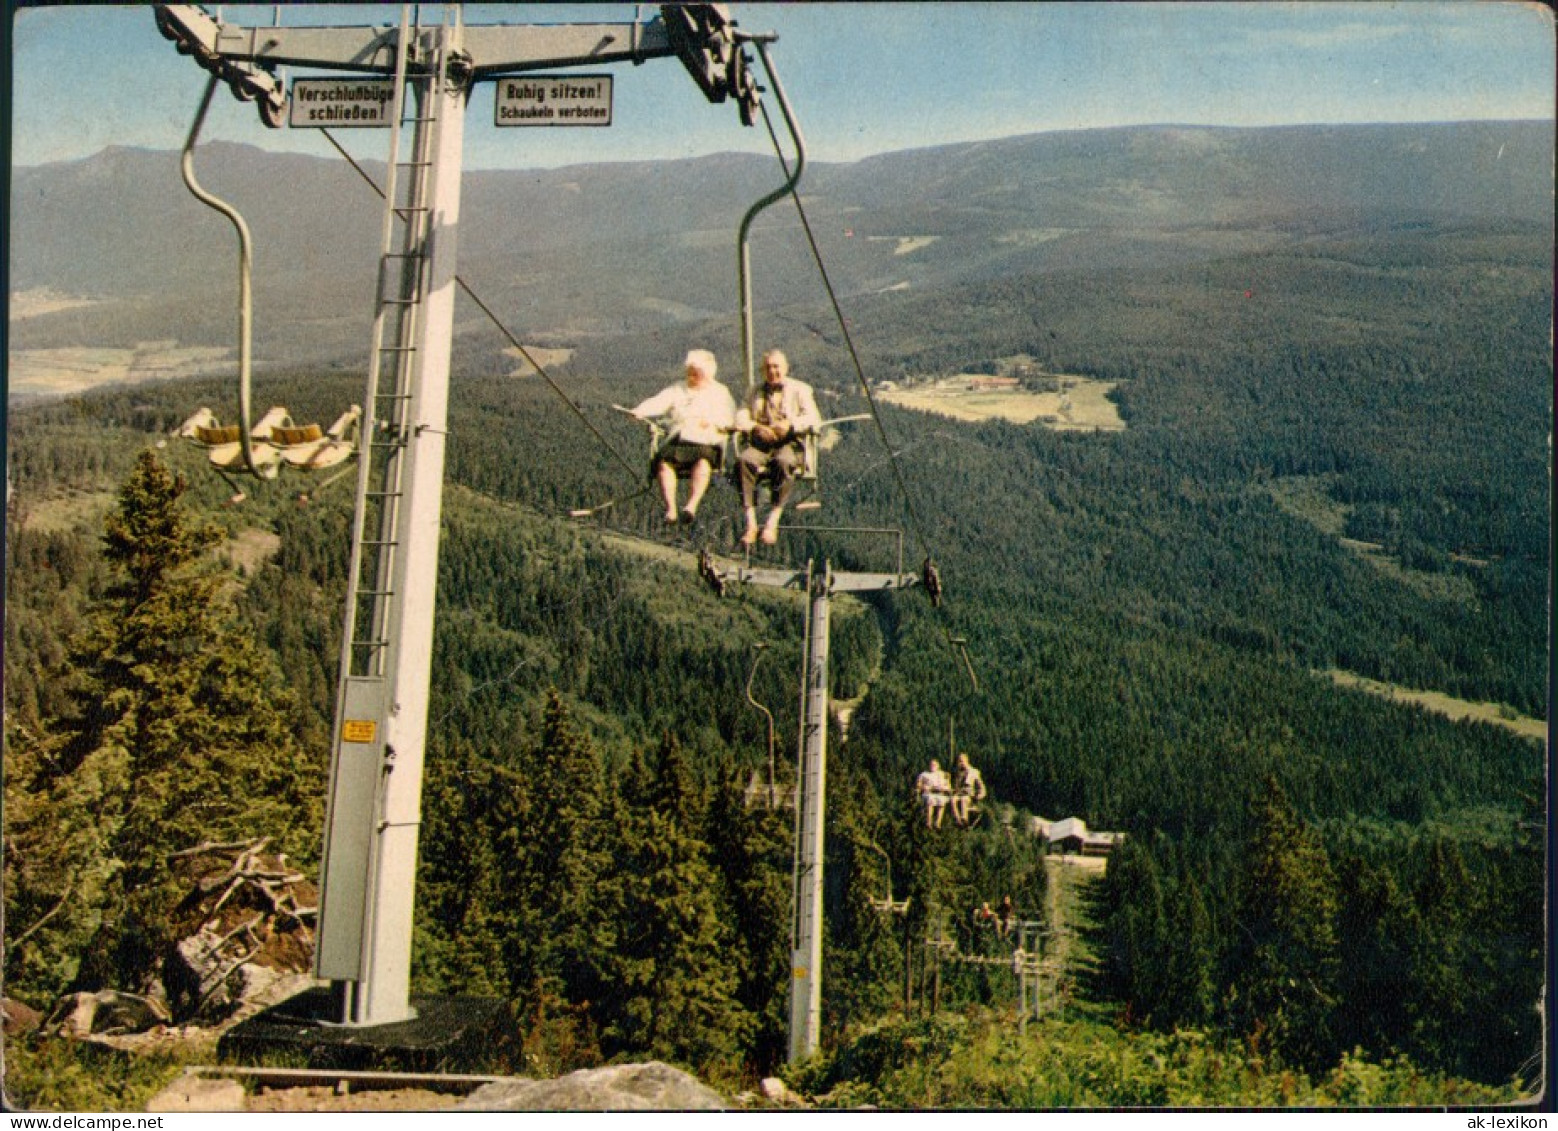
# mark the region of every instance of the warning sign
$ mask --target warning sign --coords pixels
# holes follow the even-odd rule
[[[376,736],[376,721],[347,719],[342,722],[342,741],[349,743],[372,743]]]
[[[605,75],[563,77],[545,76],[528,76],[500,79],[496,82],[495,121],[496,126],[610,126],[612,117],[612,76]]]
[[[296,79],[292,86],[289,122],[290,127],[380,127],[389,126],[393,95],[393,79]]]

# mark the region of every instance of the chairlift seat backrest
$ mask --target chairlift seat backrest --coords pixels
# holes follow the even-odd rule
[[[313,443],[323,439],[324,433],[317,423],[300,426],[279,426],[273,430],[273,442],[284,448]]]
[[[196,426],[194,433],[194,439],[201,444],[211,447],[238,442],[240,438],[240,426],[236,425],[226,426]]]
[[[266,441],[273,441],[275,432],[279,428],[290,428],[294,426],[289,414],[284,406],[272,406],[259,421],[253,427],[251,431],[251,438]]]
[[[353,405],[327,429],[322,431],[317,424],[299,427],[280,427],[275,430],[274,441],[280,449],[281,458],[289,465],[306,470],[316,470],[337,465],[345,461],[356,451],[355,434],[361,415],[361,407]]]
[[[218,423],[216,416],[209,407],[203,406],[193,413],[175,429],[174,434],[181,438],[199,441],[199,433],[201,429],[217,427]]]

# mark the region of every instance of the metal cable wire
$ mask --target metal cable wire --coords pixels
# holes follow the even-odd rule
[[[872,394],[839,301],[799,194],[792,191],[792,196],[815,263],[839,325],[842,337],[899,487],[910,522],[929,567],[934,558],[924,524],[920,519],[900,463],[885,429],[876,401]],[[963,639],[954,636],[950,626],[944,621],[941,627],[948,644],[959,653],[976,695],[980,690],[980,685]],[[788,177],[788,165],[766,104],[760,103],[763,113],[763,119],[779,161]]]
[[[455,280],[462,290],[487,317],[508,342],[565,403],[597,440],[623,467],[636,477],[642,469],[621,454],[531,354],[525,346],[516,338],[462,277],[457,274]],[[370,175],[338,142],[329,129],[323,129],[322,134],[382,200],[384,192]]]
[[[875,399],[871,391],[839,301],[799,194],[793,191],[792,196],[815,263],[839,325],[842,337],[883,446],[888,453],[914,532],[927,559],[933,558],[924,525],[919,517],[901,467],[895,456]],[[788,165],[766,104],[760,103],[764,121],[776,154],[788,177]]]

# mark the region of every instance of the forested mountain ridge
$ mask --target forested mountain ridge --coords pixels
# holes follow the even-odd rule
[[[1353,1049],[1498,1086],[1523,1075],[1540,1043],[1543,748],[1486,723],[1459,723],[1338,686],[1315,673],[1327,668],[1543,711],[1552,378],[1550,222],[1445,216],[1327,228],[1325,238],[1124,270],[1086,263],[847,300],[846,313],[869,379],[943,373],[1022,355],[1049,371],[1114,380],[1125,431],[1090,435],[994,422],[974,426],[878,405],[887,445],[871,421],[848,430],[823,463],[826,525],[904,527],[913,560],[933,554],[948,585],[939,611],[915,591],[847,606],[835,624],[835,688],[868,695],[830,750],[829,1045],[880,1019],[928,969],[923,942],[1004,888],[1042,907],[1035,843],[1001,835],[930,837],[906,803],[913,776],[957,732],[1002,805],[1128,832],[1096,909],[1100,970],[1078,993],[1128,1037],[1144,1028],[1224,1037],[1320,1080]],[[720,601],[698,583],[690,558],[638,556],[557,516],[639,487],[540,382],[503,377],[512,363],[469,336],[453,386],[417,962],[418,986],[509,995],[586,1050],[655,1049],[683,1059],[768,1066],[781,1046],[786,832],[736,818],[741,784],[766,768],[762,722],[743,690],[762,640],[755,695],[778,715],[782,763],[791,758],[802,620],[795,599],[742,592]],[[229,384],[214,379],[115,390],[12,413],[7,448],[17,495],[7,534],[6,700],[9,754],[71,729],[70,631],[110,589],[98,518],[136,462],[197,404],[230,402]],[[261,641],[295,700],[285,718],[319,785],[328,742],[349,501],[344,480],[298,507],[299,479],[256,488],[238,509],[194,449],[166,446],[159,457],[190,475],[190,514],[274,539],[276,557],[251,559],[240,575],[241,638]],[[733,356],[728,318],[662,333],[580,339],[562,383],[632,464],[643,439],[608,409],[665,382],[689,343]],[[614,870],[655,867],[648,830],[676,845],[673,862],[697,886],[698,918],[662,952],[635,950],[623,936],[552,938],[537,925],[666,915],[608,880]],[[832,407],[866,409],[835,325],[802,304],[759,311],[761,341],[782,343]],[[641,998],[592,998],[602,980],[645,969],[697,971],[676,989],[718,996],[718,1017],[681,1048]],[[360,394],[360,378],[304,368],[260,379],[256,399],[325,421]],[[47,920],[12,985],[68,985],[69,948],[90,923]],[[546,841],[598,903],[547,903],[544,860],[507,852],[533,826],[557,832]],[[883,545],[851,535],[795,532],[785,553],[880,569]],[[944,1003],[1005,1004],[1011,984],[965,972],[944,985]],[[571,817],[531,779],[565,765],[593,800]],[[33,875],[19,920],[43,917],[58,898]],[[882,919],[870,906],[887,889],[916,908],[908,922]],[[657,536],[651,511],[629,506],[611,526]],[[709,503],[712,537],[734,505],[723,484]],[[591,840],[604,812],[623,840]],[[977,687],[947,637],[965,638]]]
[[[1551,123],[1510,122],[1246,129],[1151,127],[1052,133],[886,154],[849,164],[812,163],[801,187],[839,291],[854,296],[884,291],[888,306],[951,286],[1025,274],[1198,263],[1412,224],[1551,224]],[[704,159],[509,171],[466,171],[460,272],[521,335],[570,348],[604,335],[657,332],[734,310],[735,231],[743,210],[782,180],[774,160],[728,153]],[[231,257],[230,236],[222,220],[182,191],[177,154],[115,148],[83,160],[14,170],[9,255],[12,288],[93,299],[90,304],[11,322],[12,348],[119,347],[163,339],[191,346],[230,346]],[[242,211],[254,231],[256,264],[256,364],[269,370],[300,363],[361,365],[357,326],[371,304],[379,211],[375,195],[338,156],[275,155],[246,146],[215,142],[196,153],[201,179]],[[758,299],[767,306],[818,303],[815,277],[791,209],[771,209],[754,228]],[[500,342],[477,321],[456,328],[496,351]]]

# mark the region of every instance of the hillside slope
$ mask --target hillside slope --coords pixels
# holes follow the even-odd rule
[[[1318,236],[1420,223],[1551,224],[1552,126],[1514,122],[1270,129],[1138,128],[1047,134],[892,153],[849,164],[814,164],[803,187],[806,204],[839,293],[915,295],[1021,273],[1148,267],[1290,248]],[[735,230],[744,209],[781,179],[771,159],[733,154],[698,160],[466,173],[460,273],[521,334],[570,343],[608,333],[661,331],[735,310]],[[95,304],[12,322],[13,349],[125,346],[162,338],[195,347],[230,344],[233,249],[227,222],[193,200],[180,184],[177,154],[117,148],[77,162],[14,170],[9,256],[12,289],[94,299]],[[376,196],[344,162],[214,143],[196,155],[202,181],[245,213],[255,235],[257,364],[362,363],[380,214]],[[762,305],[820,307],[822,296],[793,210],[778,207],[756,225],[754,253]]]

